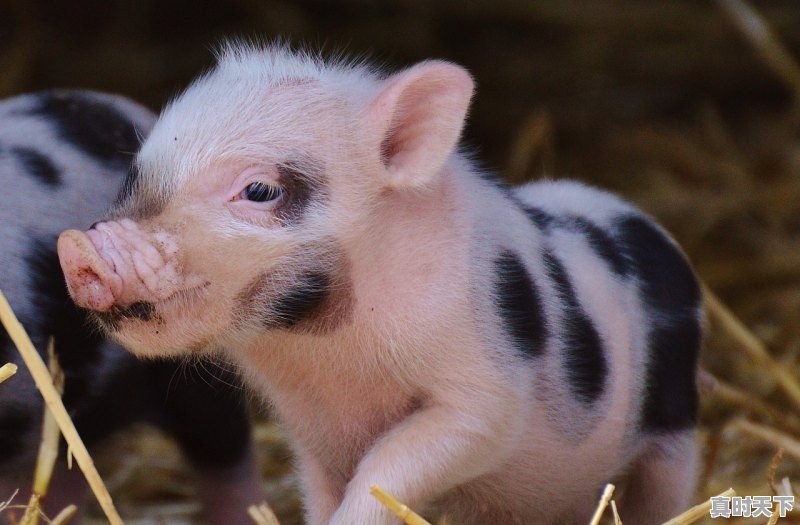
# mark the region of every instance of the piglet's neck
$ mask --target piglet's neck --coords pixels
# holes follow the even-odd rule
[[[467,204],[465,187],[477,177],[471,172],[460,167],[457,162],[451,162],[430,186],[422,190],[394,190],[387,192],[381,205],[377,207],[368,230],[355,243],[351,251],[352,275],[359,311],[374,318],[373,312],[380,310],[387,319],[403,319],[411,321],[435,301],[445,301],[462,292],[465,284],[459,280],[466,276],[466,252],[469,247],[469,221],[466,214]]]

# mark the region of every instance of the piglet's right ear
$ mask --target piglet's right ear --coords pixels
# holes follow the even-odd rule
[[[366,124],[369,137],[374,140],[374,147],[380,148],[380,154],[388,175],[387,185],[398,188],[423,186],[441,170],[459,140],[473,91],[473,81],[465,69],[451,63],[440,61],[427,61],[387,78],[383,89],[369,105]]]

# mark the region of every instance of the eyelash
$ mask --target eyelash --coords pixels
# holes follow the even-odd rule
[[[280,198],[284,195],[285,191],[283,187],[268,184],[260,181],[256,181],[247,185],[240,195],[241,199],[256,202],[269,202],[274,201]]]

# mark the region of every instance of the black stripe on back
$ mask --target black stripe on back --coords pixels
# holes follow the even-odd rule
[[[554,254],[545,252],[543,259],[548,275],[555,285],[555,289],[563,304],[564,314],[562,321],[561,340],[565,354],[565,366],[568,382],[575,396],[584,403],[590,403],[598,399],[603,392],[608,372],[608,368],[600,335],[578,302],[573,286],[561,261]]]
[[[62,181],[60,172],[49,158],[42,153],[33,149],[24,147],[13,147],[10,152],[24,168],[26,172],[32,175],[41,182],[48,186],[55,187],[61,185]]]
[[[553,215],[535,206],[531,206],[514,199],[520,208],[537,228],[546,233],[553,229],[561,229],[582,235],[586,238],[587,242],[596,255],[606,263],[613,272],[621,276],[629,276],[633,270],[630,263],[620,249],[619,243],[608,233],[587,218],[573,214]]]
[[[517,255],[510,251],[504,251],[494,262],[496,275],[495,290],[498,309],[505,326],[506,331],[510,334],[521,354],[530,358],[542,356],[547,335],[545,321],[545,316],[541,301],[534,282],[532,278]]]
[[[687,260],[680,250],[650,221],[640,216],[631,215],[620,218],[616,224],[616,234],[642,283],[642,291],[645,298],[651,306],[665,313],[682,313],[696,308],[699,304],[701,296],[697,280]]]
[[[558,225],[570,231],[584,235],[593,251],[609,266],[614,273],[621,276],[627,276],[631,274],[633,270],[630,261],[626,258],[617,241],[611,235],[591,221],[584,217],[578,216],[565,216],[563,219],[558,221]]]
[[[642,425],[644,429],[653,432],[678,431],[691,427],[696,423],[698,402],[695,380],[697,360],[701,342],[701,329],[698,312],[701,296],[698,282],[685,256],[655,225],[641,216],[626,216],[617,221],[617,235],[634,265],[641,284],[641,297],[652,323],[648,338],[648,364],[646,374],[646,396],[643,403]]]
[[[545,231],[554,226],[556,222],[556,217],[539,208],[520,204],[520,208],[539,229]]]

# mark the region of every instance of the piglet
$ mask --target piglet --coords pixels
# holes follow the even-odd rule
[[[216,68],[200,78],[164,110],[136,158],[119,204],[88,232],[68,230],[59,237],[58,251],[72,297],[116,340],[142,357],[222,353],[239,364],[251,385],[274,407],[294,445],[310,525],[392,524],[398,521],[369,494],[375,483],[424,515],[448,514],[458,524],[587,523],[605,482],[627,483],[620,511],[627,524],[660,523],[689,504],[696,471],[696,358],[701,338],[702,305],[697,280],[680,248],[651,219],[613,195],[573,182],[543,182],[510,189],[489,180],[457,145],[474,88],[465,69],[445,61],[428,61],[387,76],[361,62],[326,61],[311,53],[233,44],[222,48]]]
[[[44,354],[48,338],[53,335],[56,352],[66,375],[64,401],[84,441],[93,449],[107,437],[137,421],[151,422],[175,436],[195,470],[210,522],[216,525],[248,524],[246,506],[261,500],[259,482],[251,451],[248,413],[236,385],[238,378],[225,365],[221,368],[210,363],[196,368],[176,361],[141,362],[96,331],[69,298],[56,252],[56,237],[65,228],[86,227],[114,201],[142,136],[149,132],[155,119],[150,110],[121,97],[86,91],[46,91],[0,101],[0,239],[0,286],[38,349]],[[26,502],[39,444],[44,407],[42,400],[7,333],[0,326],[0,363],[11,361],[20,364],[20,373],[0,386],[0,500],[5,500],[20,488],[15,504]],[[69,472],[62,454],[44,505],[51,518],[68,503],[83,504],[88,489],[78,469]],[[7,513],[0,513],[0,523],[6,523]]]

